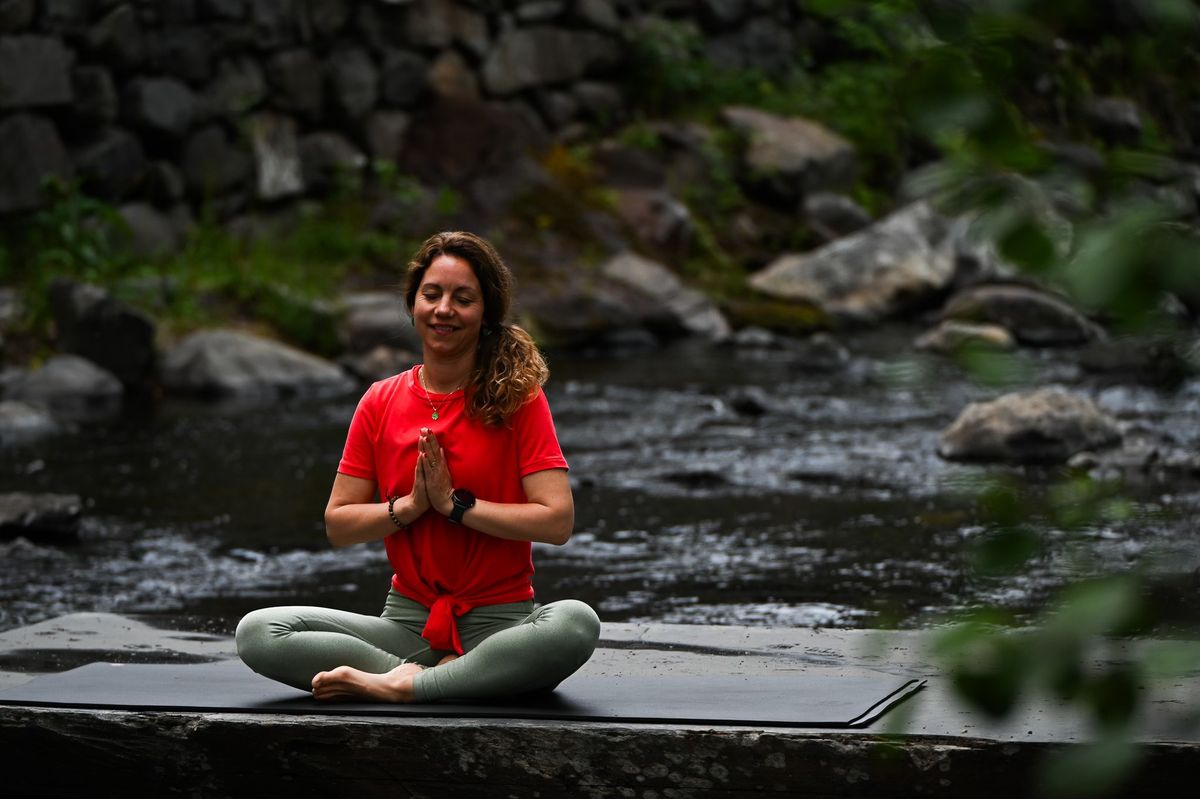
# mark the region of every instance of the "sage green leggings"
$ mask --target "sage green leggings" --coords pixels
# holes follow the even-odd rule
[[[575,600],[558,601],[534,609],[532,601],[477,607],[457,619],[464,655],[439,667],[437,663],[450,652],[432,650],[420,634],[428,615],[428,608],[391,590],[381,617],[317,607],[298,606],[265,608],[248,613],[237,626],[236,640],[239,657],[256,673],[310,692],[315,674],[345,665],[373,673],[386,673],[402,663],[415,663],[428,667],[415,676],[414,688],[417,702],[494,697],[550,689],[580,668],[590,657],[599,639],[600,621],[590,606]]]

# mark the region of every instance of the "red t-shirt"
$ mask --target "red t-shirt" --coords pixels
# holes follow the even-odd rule
[[[419,429],[429,427],[438,439],[456,488],[468,488],[480,500],[502,503],[527,503],[521,481],[524,476],[543,470],[569,467],[561,451],[545,396],[541,390],[501,426],[488,425],[466,415],[463,392],[427,395],[416,377],[419,366],[372,385],[362,397],[352,420],[338,472],[376,482],[381,498],[407,495],[412,489]],[[528,600],[533,597],[531,543],[497,538],[450,521],[432,508],[404,529],[391,534],[384,541],[393,573],[392,584],[397,592],[430,608],[430,616],[423,634],[433,649],[463,653],[455,619],[475,607]],[[430,400],[438,410],[438,419],[433,421]]]

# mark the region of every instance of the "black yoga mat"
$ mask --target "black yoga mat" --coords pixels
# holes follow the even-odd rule
[[[788,727],[865,727],[924,686],[924,681],[877,673],[845,675],[831,670],[809,670],[760,675],[641,675],[635,676],[575,674],[554,691],[495,700],[417,705],[396,705],[359,702],[319,702],[310,695],[258,676],[237,660],[195,665],[159,665],[94,663],[65,672],[41,676],[29,682],[0,691],[0,705],[10,705],[142,710],[481,718],[547,719],[618,722]]]

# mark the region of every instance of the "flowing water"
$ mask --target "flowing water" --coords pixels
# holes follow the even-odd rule
[[[587,356],[554,355],[548,393],[576,492],[576,535],[566,547],[535,546],[535,587],[542,602],[572,596],[591,602],[604,620],[765,625],[922,626],[978,604],[998,605],[1028,620],[1063,584],[1086,575],[1143,569],[1178,625],[1192,628],[1200,619],[1200,542],[1193,521],[1200,506],[1200,483],[1179,477],[1130,489],[1136,510],[1120,522],[1092,522],[1070,532],[1042,523],[1043,550],[1016,575],[982,578],[969,567],[970,553],[985,530],[973,499],[986,476],[1007,475],[1034,496],[1058,476],[1055,470],[951,464],[936,456],[937,436],[969,401],[993,397],[1000,391],[975,384],[950,362],[912,356],[909,329],[894,328],[845,338],[852,359],[835,372],[811,368],[802,354],[776,349],[725,349],[686,343],[655,351]],[[242,612],[267,604],[326,604],[367,613],[380,610],[390,574],[380,544],[333,551],[324,540],[321,515],[357,395],[325,399],[236,405],[165,402],[15,449],[0,451],[0,490],[70,492],[87,498],[80,543],[54,546],[18,539],[0,543],[0,630],[80,609],[189,616],[213,629],[230,630]],[[1170,392],[1129,385],[1104,387],[1079,371],[1069,350],[1033,353],[1027,386],[1058,383],[1085,391],[1125,423],[1170,431],[1185,447],[1200,448],[1200,380]]]

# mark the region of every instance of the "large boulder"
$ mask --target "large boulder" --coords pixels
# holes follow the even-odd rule
[[[394,292],[377,291],[346,294],[339,299],[341,314],[338,333],[339,340],[345,349],[354,354],[363,354],[382,346],[417,351],[421,351],[421,342],[414,329],[404,305],[403,297]]]
[[[654,344],[658,336],[667,338],[685,335],[698,335],[720,340],[729,334],[730,328],[723,315],[703,294],[687,286],[672,272],[661,264],[630,252],[622,252],[605,261],[588,280],[571,279],[570,275],[559,281],[541,280],[526,284],[521,296],[521,310],[533,318],[539,330],[565,344],[605,345]]]
[[[20,373],[8,383],[5,393],[7,399],[47,408],[56,413],[77,416],[104,415],[119,409],[123,393],[123,386],[116,376],[87,359],[74,354],[60,354],[52,357],[39,369]]]
[[[750,277],[750,286],[773,298],[816,303],[829,315],[852,321],[870,323],[928,305],[937,299],[954,278],[956,265],[955,248],[948,222],[926,202],[918,202],[857,233],[830,243],[810,253],[784,255]]]
[[[67,494],[36,494],[16,492],[0,494],[0,541],[20,536],[28,539],[52,542],[72,541],[77,540],[83,502],[79,496]]]
[[[848,187],[853,181],[855,172],[855,151],[850,143],[818,123],[798,117],[783,117],[755,108],[735,106],[723,109],[722,116],[726,123],[746,139],[745,165],[750,186],[774,200],[794,205],[807,193]]]
[[[340,393],[353,384],[337,365],[284,344],[239,331],[217,329],[196,332],[183,339],[164,355],[161,371],[163,385],[172,392],[211,397],[279,396]]]
[[[113,297],[105,290],[97,286],[59,279],[52,283],[49,292],[50,306],[58,332],[60,347],[67,352],[77,354],[106,369],[127,385],[143,384],[152,374],[155,366],[155,321],[146,314]]]
[[[1090,399],[1055,388],[1023,393],[1008,394],[990,402],[971,403],[941,435],[938,452],[941,457],[952,460],[990,461],[1028,463],[1063,463],[1079,452],[1108,448],[1119,444],[1122,436],[1116,420],[1099,409]]]
[[[1008,329],[1020,344],[1035,346],[1078,345],[1104,336],[1103,330],[1084,316],[1063,299],[1036,289],[1016,284],[982,284],[956,294],[947,301],[941,313],[943,319],[996,324]]]

